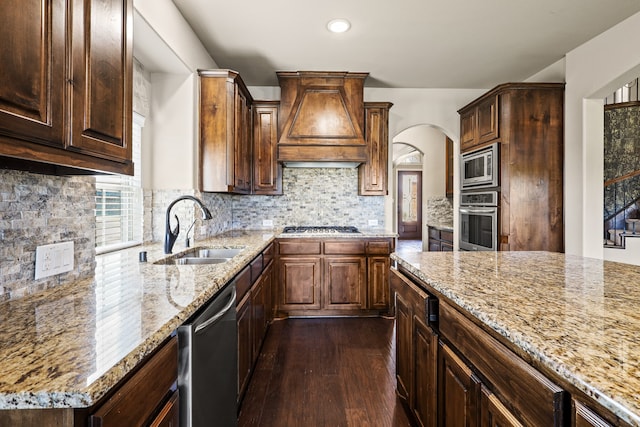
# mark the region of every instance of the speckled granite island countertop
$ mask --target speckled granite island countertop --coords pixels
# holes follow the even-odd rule
[[[47,408],[79,408],[91,406],[193,314],[273,240],[274,233],[254,232],[230,232],[205,240],[197,241],[194,247],[246,247],[242,253],[226,263],[211,265],[156,265],[152,263],[164,257],[161,244],[138,247],[96,257],[96,270],[93,278],[64,285],[21,299],[0,304],[0,409]],[[137,254],[143,250],[148,252],[148,263],[139,263]]]
[[[392,254],[392,259],[442,295],[449,299],[511,343],[516,352],[526,356],[534,366],[548,370],[585,393],[621,419],[635,426],[640,426],[640,267],[549,252],[422,252]]]

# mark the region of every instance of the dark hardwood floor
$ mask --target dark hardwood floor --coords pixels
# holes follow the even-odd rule
[[[291,319],[276,321],[271,325],[242,405],[239,420],[239,426],[282,427],[318,426],[337,427],[343,426],[364,427],[398,427],[411,425],[395,392],[395,355],[393,320],[378,318],[330,318],[326,319]]]

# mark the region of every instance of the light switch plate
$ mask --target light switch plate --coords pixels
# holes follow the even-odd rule
[[[70,271],[74,268],[74,241],[38,246],[36,249],[35,276],[35,280]]]
[[[378,220],[376,219],[369,219],[368,221],[368,225],[371,226],[377,226],[378,224]]]
[[[266,219],[262,221],[262,225],[265,227],[273,227],[273,220],[269,219]]]

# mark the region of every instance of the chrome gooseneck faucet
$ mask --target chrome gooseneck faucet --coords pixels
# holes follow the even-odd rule
[[[174,200],[168,207],[166,213],[166,226],[165,230],[164,253],[168,254],[172,253],[172,249],[180,231],[179,226],[180,226],[178,216],[174,215],[176,222],[176,227],[172,230],[170,226],[170,212],[173,206],[178,202],[182,200],[192,200],[200,207],[203,216],[203,220],[209,220],[213,218],[210,212],[206,207],[201,200],[195,197],[187,195],[183,195]]]

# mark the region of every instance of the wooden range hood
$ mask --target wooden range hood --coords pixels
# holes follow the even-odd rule
[[[296,71],[298,72],[277,72],[281,91],[280,111],[278,125],[280,138],[277,147],[277,160],[291,166],[310,162],[319,165],[323,163],[336,165],[350,163],[354,166],[367,160],[367,153],[364,135],[364,102],[363,98],[364,82],[369,73]]]

